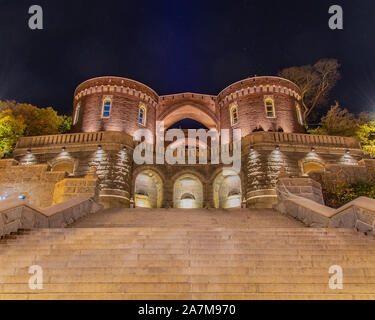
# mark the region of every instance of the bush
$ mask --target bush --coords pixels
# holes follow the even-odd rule
[[[370,198],[375,199],[375,181],[358,181],[351,184],[344,184],[339,182],[333,183],[325,183],[322,185],[323,195],[327,205],[333,208],[338,208],[360,197],[366,197]]]

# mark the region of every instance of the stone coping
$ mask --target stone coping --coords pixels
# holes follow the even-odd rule
[[[83,217],[103,209],[103,206],[96,203],[94,199],[90,196],[80,196],[45,209],[38,208],[31,205],[24,200],[12,198],[0,201],[0,236],[4,236],[16,232],[21,229],[50,228],[64,228]]]
[[[16,198],[12,198],[0,201],[0,214],[5,211],[10,210],[8,209],[13,209],[24,206],[29,208],[44,216],[49,217],[54,215],[62,211],[73,208],[82,203],[91,199],[91,196],[80,196],[49,207],[44,209],[41,209],[37,207],[32,205],[26,201],[21,199]]]
[[[52,216],[62,211],[68,210],[73,208],[86,201],[90,200],[93,197],[89,196],[81,196],[74,198],[52,206],[44,209],[43,211],[46,216]]]
[[[328,218],[331,218],[352,207],[356,207],[370,211],[375,213],[375,199],[365,198],[367,197],[361,197],[354,200],[338,209],[334,209],[320,204],[312,200],[297,196],[292,196],[287,199],[316,213]]]
[[[292,196],[286,200],[291,201],[314,212],[327,218],[331,218],[337,214],[336,210],[326,206],[320,204],[312,200],[305,198],[297,196]]]
[[[372,199],[364,197],[360,197],[336,210],[336,214],[338,214],[344,211],[353,206],[355,206],[359,208],[374,212],[375,214],[375,199]]]

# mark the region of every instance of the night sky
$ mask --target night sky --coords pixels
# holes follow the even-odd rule
[[[108,75],[127,77],[141,82],[151,87],[160,95],[184,92],[195,92],[215,95],[232,83],[253,75],[275,75],[283,68],[295,65],[311,64],[322,58],[337,58],[341,64],[342,78],[331,96],[332,101],[337,100],[345,107],[354,112],[365,111],[375,111],[375,44],[374,40],[375,20],[375,0],[324,1],[318,0],[281,1],[277,0],[186,1],[182,0],[166,1],[161,0],[147,1],[108,0],[104,1],[36,0],[31,1],[15,0],[0,0],[0,100],[10,99],[34,104],[40,107],[52,106],[61,113],[71,113],[74,88],[79,84],[92,77]],[[334,4],[342,6],[344,11],[344,31],[331,31],[328,26],[328,8]],[[44,13],[44,31],[33,31],[28,28],[29,7],[35,4],[42,6]]]

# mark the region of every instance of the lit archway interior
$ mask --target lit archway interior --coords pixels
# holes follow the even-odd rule
[[[194,175],[190,174],[186,174],[176,179],[174,186],[174,194],[173,198],[174,208],[187,208],[185,209],[202,208],[203,206],[203,186],[200,180]]]
[[[154,208],[161,208],[163,199],[163,184],[162,180],[159,175],[155,172],[151,170],[145,170],[138,174],[135,181],[135,207]]]
[[[307,175],[312,172],[322,172],[324,171],[324,167],[321,163],[315,162],[305,162],[303,165],[303,171],[305,175]]]
[[[74,171],[74,163],[70,162],[59,162],[52,167],[52,171],[57,172],[66,172],[70,174],[72,174]]]
[[[214,204],[215,208],[240,208],[242,199],[241,179],[237,174],[229,172],[225,172],[225,175],[222,171],[216,178],[214,182],[213,188],[214,188],[213,192]]]
[[[164,118],[159,120],[164,122],[165,128],[169,128],[180,121],[186,119],[191,119],[203,124],[205,128],[212,129],[216,129],[217,125],[214,119],[210,115],[203,111],[199,108],[191,105],[184,105],[175,110],[170,113]]]

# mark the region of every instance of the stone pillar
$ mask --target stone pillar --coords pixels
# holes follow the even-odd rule
[[[99,178],[99,182],[101,190],[100,193],[100,203],[106,208],[130,208],[132,173],[132,156],[129,151],[119,150],[120,151],[112,150],[106,150],[104,149],[96,151],[88,165],[95,168]]]

